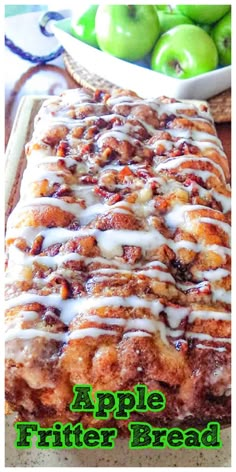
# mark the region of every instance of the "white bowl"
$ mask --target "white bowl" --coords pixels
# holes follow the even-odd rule
[[[52,29],[59,42],[72,57],[77,62],[90,71],[123,88],[134,90],[137,93],[142,97],[166,95],[182,99],[206,99],[219,93],[231,86],[231,66],[227,66],[189,79],[176,79],[135,64],[122,60],[88,45],[77,39],[70,34],[70,18],[53,23]]]

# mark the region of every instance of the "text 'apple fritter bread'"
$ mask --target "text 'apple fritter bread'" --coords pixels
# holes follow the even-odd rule
[[[124,435],[129,421],[112,419],[101,421],[89,414],[70,412],[74,384],[91,384],[94,390],[132,390],[136,384],[145,384],[149,390],[161,390],[166,397],[166,408],[161,412],[131,413],[130,421],[147,421],[154,426],[190,426],[204,425],[211,420],[218,420],[222,425],[230,422],[230,196],[228,163],[207,106],[181,102],[164,97],[143,100],[133,92],[120,90],[111,93],[80,89],[68,91],[45,101],[35,120],[33,137],[26,147],[27,163],[21,186],[20,201],[9,217],[6,241],[7,249],[6,292],[6,399],[21,421],[38,421],[46,427],[57,421],[74,423],[81,421],[84,426],[116,426]]]

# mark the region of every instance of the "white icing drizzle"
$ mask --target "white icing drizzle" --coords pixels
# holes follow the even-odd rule
[[[218,347],[210,346],[199,343],[199,344],[196,345],[196,348],[201,349],[207,349],[214,350],[220,352],[225,352],[226,350],[226,348],[224,347]]]
[[[220,211],[212,209],[202,205],[194,205],[190,204],[188,205],[184,205],[176,204],[172,209],[172,210],[165,215],[165,220],[168,226],[176,228],[177,227],[181,227],[185,222],[185,212],[192,212],[190,213],[200,210],[204,210],[208,212],[212,212],[222,214]],[[220,220],[215,220],[208,218],[200,217],[196,216],[197,220],[200,221],[208,223],[208,222],[212,221],[216,221],[218,222]],[[227,227],[229,227],[230,229],[230,227],[227,223]]]
[[[9,248],[9,260],[14,260],[14,266],[31,266],[35,263],[52,268],[60,267],[60,266],[69,261],[82,261],[87,265],[93,263],[107,264],[108,260],[104,258],[100,257],[91,258],[80,255],[76,253],[60,254],[53,256],[34,256],[28,255],[12,244]],[[124,264],[119,261],[112,260],[112,264],[116,268],[105,268],[103,267],[92,271],[91,274],[103,274],[108,277],[114,274],[130,274],[133,276],[142,274],[152,278],[157,278],[162,281],[175,284],[175,281],[172,275],[166,271],[157,269],[157,267],[167,269],[167,266],[159,261],[155,262],[155,261],[147,263],[145,267],[140,268],[138,264],[130,266],[130,264]],[[154,265],[155,269],[151,269]]]
[[[231,339],[229,338],[227,338],[213,337],[205,333],[187,332],[185,334],[188,339],[192,339],[196,338],[202,341],[211,341],[216,342],[231,343]]]
[[[37,227],[23,226],[18,228],[10,227],[10,226],[7,221],[7,230],[6,237],[7,239],[24,238],[27,243],[27,244],[31,245],[35,238],[39,235],[41,231],[45,230],[45,227]]]
[[[178,146],[182,144],[180,143],[186,142],[187,144],[195,146],[199,148],[203,153],[208,150],[213,149],[217,150],[217,151],[220,155],[226,159],[227,159],[227,157],[225,153],[222,149],[222,147],[218,144],[220,143],[205,141],[198,141],[191,139],[182,138],[173,143],[173,145],[177,145]]]
[[[212,311],[196,310],[191,312],[188,319],[188,320],[190,323],[194,321],[195,319],[210,320],[227,320],[225,321],[231,320],[231,314],[227,312]]]
[[[231,199],[230,197],[216,191],[212,189],[205,189],[202,187],[196,182],[195,182],[190,185],[186,187],[184,187],[184,190],[191,194],[194,188],[197,189],[200,197],[210,199],[208,198],[212,196],[216,201],[220,203],[222,207],[223,213],[226,213],[230,211],[231,207]]]
[[[203,182],[207,182],[209,178],[213,178],[216,179],[216,174],[212,172],[205,170],[199,170],[189,167],[191,168],[185,168],[180,170],[185,174],[193,174],[196,176],[201,178]]]
[[[36,128],[33,134],[33,138],[44,137],[44,131],[48,131],[49,128],[53,128],[56,126],[64,125],[70,130],[79,125],[89,123],[90,121],[90,117],[91,115],[91,122],[103,116],[104,109],[104,105],[100,103],[86,102],[81,103],[77,102],[76,107],[77,115],[81,108],[88,106],[94,112],[90,115],[89,114],[84,118],[72,118],[68,115],[58,113],[50,114],[46,114],[38,115],[41,119],[36,121]]]
[[[46,170],[42,168],[35,168],[33,174],[31,169],[27,167],[23,175],[23,176],[21,184],[21,196],[23,191],[23,190],[27,190],[29,184],[33,182],[39,182],[44,180],[48,180],[49,181],[51,185],[58,183],[62,184],[64,181],[64,176],[62,175],[58,175],[59,171],[60,170],[54,171]]]
[[[192,129],[181,128],[177,128],[175,129],[171,129],[163,130],[170,134],[171,136],[179,138],[181,137],[185,139],[188,138],[198,141],[207,141],[211,143],[212,142],[216,143],[222,150],[222,144],[218,137],[217,136],[201,131],[194,130]],[[155,135],[156,131],[154,128],[154,133]]]
[[[212,118],[208,110],[206,111],[202,111],[193,104],[189,103],[179,102],[173,102],[167,103],[161,102],[154,98],[142,100],[137,97],[124,96],[115,97],[109,98],[108,103],[111,106],[116,107],[117,105],[128,106],[132,107],[142,105],[146,105],[148,106],[158,113],[158,117],[164,114],[175,114],[179,117],[185,117],[192,121],[200,120],[213,123]],[[188,113],[184,113],[185,108],[187,110],[191,109],[195,111],[197,116],[193,116],[189,117]]]
[[[218,201],[221,205],[224,213],[225,213],[229,212],[231,209],[231,198],[226,196],[221,193],[218,193],[215,189],[214,191],[212,188],[211,193],[217,202]]]
[[[133,331],[124,333],[123,338],[140,337],[151,337],[151,334],[144,331],[137,330],[139,331]]]
[[[209,141],[196,141],[191,138],[180,138],[175,141],[171,141],[166,139],[158,139],[154,143],[147,146],[155,150],[157,146],[163,145],[166,151],[170,151],[173,149],[178,148],[182,145],[180,144],[186,143],[190,145],[191,146],[196,146],[201,151],[202,155],[202,157],[208,157],[204,154],[212,150],[216,150],[218,154],[226,160],[227,160],[227,156],[219,145],[218,143],[214,143]],[[195,154],[191,154],[192,158],[194,158],[197,156]]]
[[[229,239],[230,239],[231,232],[231,228],[229,224],[220,220],[206,217],[200,217],[199,219],[198,217],[198,222],[204,223],[207,224],[212,224],[220,228],[228,235]]]
[[[123,318],[119,318],[101,317],[97,315],[90,315],[89,317],[89,321],[95,322],[99,324],[113,325],[118,326],[124,327],[126,324],[128,320],[127,320]]]
[[[154,316],[158,318],[161,311],[166,312],[170,326],[174,328],[177,327],[182,319],[189,314],[191,308],[181,307],[164,307],[162,303],[158,300],[151,300],[151,301],[135,296],[130,296],[125,298],[117,296],[105,297],[86,297],[62,300],[58,294],[43,295],[33,294],[27,292],[20,295],[7,301],[6,302],[6,310],[19,305],[33,303],[33,302],[41,304],[45,306],[54,306],[61,310],[61,319],[65,324],[69,325],[73,318],[73,317],[82,312],[88,312],[88,310],[104,307],[120,307],[137,309],[138,308],[147,309],[151,311]]]
[[[209,251],[215,252],[219,254],[222,258],[225,258],[225,255],[231,255],[231,249],[220,245],[213,244],[215,245],[209,245],[207,246]]]
[[[183,335],[183,330],[173,331],[167,327],[160,321],[138,318],[140,319],[108,319],[104,319],[92,316],[90,321],[95,321],[100,324],[104,323],[108,324],[112,324],[124,327],[124,329],[129,331],[123,333],[123,337],[140,336],[146,336],[159,332],[161,339],[164,344],[168,344],[167,336],[176,337]],[[65,343],[71,340],[80,339],[87,337],[98,337],[102,335],[119,335],[118,331],[107,329],[103,329],[95,327],[91,327],[87,328],[80,328],[68,333],[56,333],[35,329],[30,329],[12,328],[7,331],[6,336],[6,342],[16,339],[21,339],[28,340],[37,337],[43,337],[48,340],[54,340]],[[132,328],[136,331],[129,332]]]
[[[112,206],[100,203],[95,204],[83,209],[79,203],[69,203],[60,198],[48,197],[38,197],[32,199],[28,201],[22,201],[16,206],[14,210],[11,214],[8,220],[8,224],[11,225],[12,219],[14,223],[15,213],[22,208],[27,208],[33,206],[43,206],[41,205],[51,206],[59,208],[63,211],[73,214],[80,221],[81,225],[85,225],[89,223],[97,216],[108,212],[124,214],[130,214],[132,205],[125,202],[117,203]],[[146,205],[143,207],[134,203],[133,208],[140,210],[141,214],[148,213],[152,213],[153,209],[153,205]],[[137,210],[136,213],[140,213]]]
[[[169,306],[165,308],[165,311],[167,315],[170,327],[174,329],[178,327],[180,323],[184,318],[188,316],[191,310],[191,308],[185,307],[180,310],[175,307],[174,307]]]
[[[219,172],[224,182],[226,182],[225,177],[223,170],[220,165],[216,163],[210,159],[205,157],[201,157],[193,155],[185,155],[184,157],[182,156],[171,158],[163,162],[157,164],[154,168],[156,173],[160,171],[161,170],[165,170],[174,169],[186,162],[190,164],[191,166],[192,162],[190,161],[199,162],[204,162],[208,163]],[[187,170],[183,167],[182,172],[184,172]],[[194,174],[195,172],[195,168],[193,172]]]
[[[135,329],[135,331],[146,331],[153,334],[160,331],[161,338],[164,343],[167,343],[166,334],[174,337],[177,336],[176,331],[172,332],[172,329],[166,328],[163,322],[151,319],[143,318],[128,319],[118,318],[103,318],[93,315],[89,317],[89,320],[94,321],[101,324],[105,323],[108,325],[114,325],[123,326],[125,330]],[[174,328],[179,325],[179,321],[177,318],[177,322],[173,322],[170,328]],[[171,317],[174,318],[174,313],[168,312],[169,316],[168,315],[169,322]],[[166,311],[170,308],[168,307]]]
[[[37,170],[37,164],[39,168],[49,164],[55,164],[59,162],[57,161],[63,161],[65,165],[66,169],[76,165],[80,164],[77,160],[70,156],[68,156],[64,158],[60,156],[52,156],[45,153],[45,157],[43,157],[44,151],[40,149],[41,150],[35,151],[36,150],[31,151],[30,156],[27,160],[27,169],[32,170],[32,169]],[[58,171],[60,170],[58,167]]]
[[[173,277],[170,273],[155,269],[146,269],[134,271],[134,270],[111,269],[107,268],[102,268],[94,271],[91,273],[106,274],[104,275],[108,277],[103,277],[100,279],[108,280],[110,277],[110,275],[131,275],[135,278],[135,275],[144,275],[153,279],[158,279],[163,282],[169,282],[175,285],[175,281]]]
[[[201,279],[205,279],[210,281],[213,282],[220,280],[230,275],[230,272],[228,270],[221,268],[216,268],[218,269],[214,269],[205,271],[197,271],[193,274],[197,277]]]
[[[184,331],[182,330],[173,330],[169,328],[166,328],[166,335],[171,337],[174,338],[182,338],[184,333]]]
[[[101,324],[120,326],[129,332],[123,334],[125,337],[134,336],[145,336],[150,333],[154,334],[158,331],[160,334],[162,341],[168,345],[167,336],[178,337],[183,334],[183,330],[172,330],[168,328],[161,322],[157,320],[138,318],[134,319],[112,318],[102,318],[96,315],[90,315],[89,320]],[[10,341],[17,338],[24,339],[31,339],[37,337],[44,337],[47,339],[54,339],[61,342],[67,342],[72,339],[76,339],[83,338],[88,336],[95,337],[102,335],[118,335],[118,332],[113,330],[90,327],[88,328],[80,329],[73,331],[70,333],[54,333],[37,329],[32,329],[10,328],[7,332],[6,337],[6,341]],[[207,312],[197,311],[191,313],[189,321],[193,321],[193,319],[200,317],[204,319],[229,319],[228,313],[218,312]],[[201,333],[196,333],[186,332],[186,338],[197,338],[201,340],[209,341],[209,340],[225,342],[230,342],[229,338],[213,338],[212,336]],[[176,315],[176,309],[172,308],[173,313],[170,312],[170,307],[168,307],[169,311],[168,316]],[[172,325],[172,328],[177,327],[179,323],[175,321]],[[136,332],[129,333],[130,329],[134,329]],[[112,297],[116,299],[120,297]]]
[[[157,278],[160,280],[164,282],[168,282],[176,284],[175,283],[175,281],[172,275],[167,272],[162,271],[155,269],[151,269],[153,270],[144,270],[138,271],[138,274],[142,274],[146,276],[155,279],[153,278]]]
[[[199,292],[203,291],[204,292],[205,287],[209,285],[208,282],[204,281],[200,281],[202,282],[196,284],[196,283],[185,282],[183,283],[177,282],[176,284],[177,288],[186,292],[187,291],[193,289],[198,289]]]
[[[60,341],[65,342],[66,336],[65,338],[65,333],[54,333],[47,331],[36,329],[9,329],[6,333],[5,338],[6,342],[10,341],[17,338],[22,339],[31,339],[37,337],[43,337],[49,340],[53,339],[57,341]]]
[[[35,262],[54,268],[63,264],[69,261],[84,261],[87,265],[93,262],[94,263],[108,264],[109,262],[107,259],[100,257],[88,257],[80,255],[76,253],[72,253],[60,254],[53,256],[30,256],[26,254],[14,245],[9,246],[9,254],[10,258],[13,258],[16,264],[25,265],[30,265]],[[120,261],[115,260],[111,262],[111,263],[117,267],[129,270],[131,268],[130,264],[121,263]],[[161,263],[159,262],[151,262],[146,264],[147,267],[157,265],[166,269],[168,269],[166,265]],[[109,270],[113,271],[114,269],[105,268],[101,269],[98,269],[98,271],[102,270],[104,271]],[[132,265],[132,269],[140,266]]]
[[[137,319],[130,319],[126,320],[126,322],[125,326],[127,326],[128,330],[135,329],[146,331],[151,333],[155,333],[156,330],[157,332],[157,327],[161,332],[163,331],[164,333],[165,329],[163,323],[158,321],[149,319],[141,318],[140,319],[136,318]]]
[[[69,230],[65,228],[41,228],[24,227],[22,228],[9,228],[7,235],[8,238],[15,238],[24,237],[30,245],[37,235],[42,235],[44,239],[42,246],[43,249],[47,248],[52,245],[58,243],[64,243],[70,239],[77,237],[81,237],[94,236],[97,240],[99,246],[103,257],[112,258],[116,256],[121,256],[123,252],[122,245],[138,246],[142,248],[143,252],[155,249],[160,245],[165,244],[175,251],[177,251],[182,248],[197,252],[206,251],[211,251],[219,253],[223,258],[231,253],[230,248],[218,245],[208,245],[203,242],[199,243],[195,243],[183,240],[176,242],[166,238],[157,230],[144,231],[126,230],[111,230],[103,231],[92,229],[83,228],[79,230]]]
[[[122,245],[138,246],[142,248],[144,256],[146,252],[157,248],[163,244],[166,244],[175,251],[181,248],[192,250],[196,252],[209,251],[219,252],[218,247],[223,255],[231,253],[229,248],[217,245],[207,245],[203,243],[195,243],[183,240],[178,242],[174,242],[166,238],[159,232],[155,230],[152,230],[148,232],[141,231],[119,230],[108,230],[104,232],[97,232],[96,236],[98,244],[104,256],[108,257],[121,256],[123,252],[122,249]]]
[[[212,295],[212,298],[214,302],[216,301],[220,301],[224,303],[230,304],[231,302],[231,291],[226,291],[225,289],[221,288],[217,289],[215,289]]]
[[[98,244],[103,255],[110,258],[115,256],[113,255],[122,256],[123,252],[122,246],[126,244],[133,246],[137,246],[141,247],[145,255],[147,249],[153,249],[166,242],[166,238],[161,235],[158,231],[152,230],[148,232],[143,231],[121,230],[109,230],[105,232],[98,232],[96,236]]]
[[[102,335],[111,335],[115,336],[119,334],[117,331],[105,329],[91,327],[87,328],[75,330],[70,333],[54,333],[37,329],[10,329],[7,333],[5,337],[6,344],[7,342],[17,339],[25,340],[31,340],[37,337],[42,337],[49,341],[53,340],[64,343],[67,343],[71,340],[82,339],[88,337],[99,337]],[[152,334],[140,330],[135,331],[127,332],[123,333],[123,338],[138,337],[150,337]],[[12,358],[12,351],[9,356],[6,351],[6,358]]]
[[[22,311],[24,310],[20,311],[19,315],[23,317],[24,321],[31,321],[37,319],[38,315],[38,313],[34,311]]]
[[[98,337],[102,335],[115,335],[119,334],[115,331],[89,327],[91,328],[86,328],[73,331],[69,334],[67,333],[54,333],[37,329],[10,329],[6,334],[5,338],[7,342],[17,338],[27,340],[32,339],[38,337],[43,337],[48,340],[54,340],[65,343],[71,340],[83,338],[88,337]]]
[[[100,137],[99,137],[97,141],[97,145],[102,148],[104,141],[105,141],[109,138],[114,138],[119,141],[128,141],[130,144],[135,145],[139,142],[141,142],[134,138],[133,138],[129,135],[128,135],[126,130],[130,128],[127,128],[128,125],[124,125],[123,127],[120,126],[116,128],[117,127],[111,128],[113,129],[102,133]]]
[[[71,340],[80,339],[88,336],[91,337],[98,337],[102,335],[116,335],[119,333],[113,330],[108,330],[97,328],[90,328],[92,327],[89,328],[79,329],[71,332],[69,336],[69,340]]]
[[[45,117],[43,122],[41,124],[41,129],[43,129],[47,130],[48,124],[52,124],[53,122],[53,126],[58,125],[66,125],[68,128],[73,129],[73,128],[81,126],[82,127],[92,125],[100,118],[101,119],[108,122],[113,119],[119,119],[122,123],[124,120],[124,116],[117,113],[107,113],[109,114],[93,115],[86,116],[82,118],[71,118],[67,116],[59,115],[52,115],[48,118]],[[95,105],[97,104],[93,104],[93,106]]]
[[[64,243],[69,240],[76,237],[86,237],[91,235],[92,236],[96,237],[97,230],[95,229],[88,229],[82,228],[79,230],[69,230],[65,228],[56,228],[56,232],[54,227],[49,229],[43,229],[40,233],[44,238],[42,246],[43,249],[47,248],[54,244],[59,243]]]
[[[84,210],[82,210],[80,204],[76,203],[69,203],[61,199],[52,197],[39,197],[29,200],[31,201],[25,202],[20,201],[20,202],[15,208],[11,214],[8,219],[8,224],[11,225],[12,220],[14,223],[15,213],[20,209],[25,208],[33,206],[40,206],[44,205],[49,206],[53,206],[59,208],[64,211],[72,214],[77,217],[79,217],[80,213]]]

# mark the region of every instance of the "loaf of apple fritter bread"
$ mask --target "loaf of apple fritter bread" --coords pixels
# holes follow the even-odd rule
[[[110,93],[80,89],[67,91],[60,96],[47,99],[36,117],[33,137],[26,147],[27,165],[21,185],[20,201],[9,217],[6,241],[7,251],[6,291],[6,398],[12,410],[17,411],[19,420],[40,422],[42,426],[50,426],[56,421],[75,423],[81,421],[84,426],[116,426],[123,435],[127,430],[127,421],[112,419],[102,421],[93,418],[92,414],[71,412],[69,406],[73,400],[73,384],[90,384],[94,390],[133,390],[136,384],[145,384],[149,391],[160,390],[166,397],[166,408],[161,412],[131,413],[130,421],[146,421],[155,426],[190,426],[204,425],[211,420],[218,420],[222,425],[230,423],[230,194],[228,162],[206,105],[182,102],[164,97],[143,100],[132,91],[120,90]]]

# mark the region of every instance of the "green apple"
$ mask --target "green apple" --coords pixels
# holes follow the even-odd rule
[[[216,45],[218,51],[219,57],[219,63],[224,66],[231,64],[231,12],[229,12],[216,24],[212,30],[212,37]]]
[[[165,33],[161,36],[154,48],[151,59],[151,68],[154,70],[170,76],[182,79],[193,77],[212,70],[216,68],[218,63],[218,55],[216,47],[211,37],[202,29],[195,25],[179,25]]]
[[[155,9],[153,5],[126,5],[128,4],[118,5],[114,4],[110,5],[105,5],[101,4],[98,8],[96,16],[95,25],[97,40],[100,48],[104,51],[122,59],[133,61],[139,60],[151,51],[160,33],[160,27],[158,17]]]
[[[98,47],[95,29],[95,18],[98,7],[98,5],[92,5],[81,8],[81,7],[74,10],[71,21],[71,34],[78,39],[94,47]]]
[[[198,23],[207,24],[212,24],[216,22],[226,14],[230,9],[230,5],[204,5],[201,4],[197,5],[177,5],[176,7],[182,13]]]
[[[212,29],[212,25],[206,24],[197,24],[197,26],[201,27],[203,29],[209,34],[210,34]]]
[[[159,11],[158,16],[160,24],[161,34],[178,25],[183,24],[193,24],[193,21],[189,18],[185,16],[180,13],[173,12]]]
[[[166,5],[166,4],[164,5],[154,5],[155,9],[159,12],[160,11],[165,11],[169,12],[172,11],[172,6],[170,5]]]

